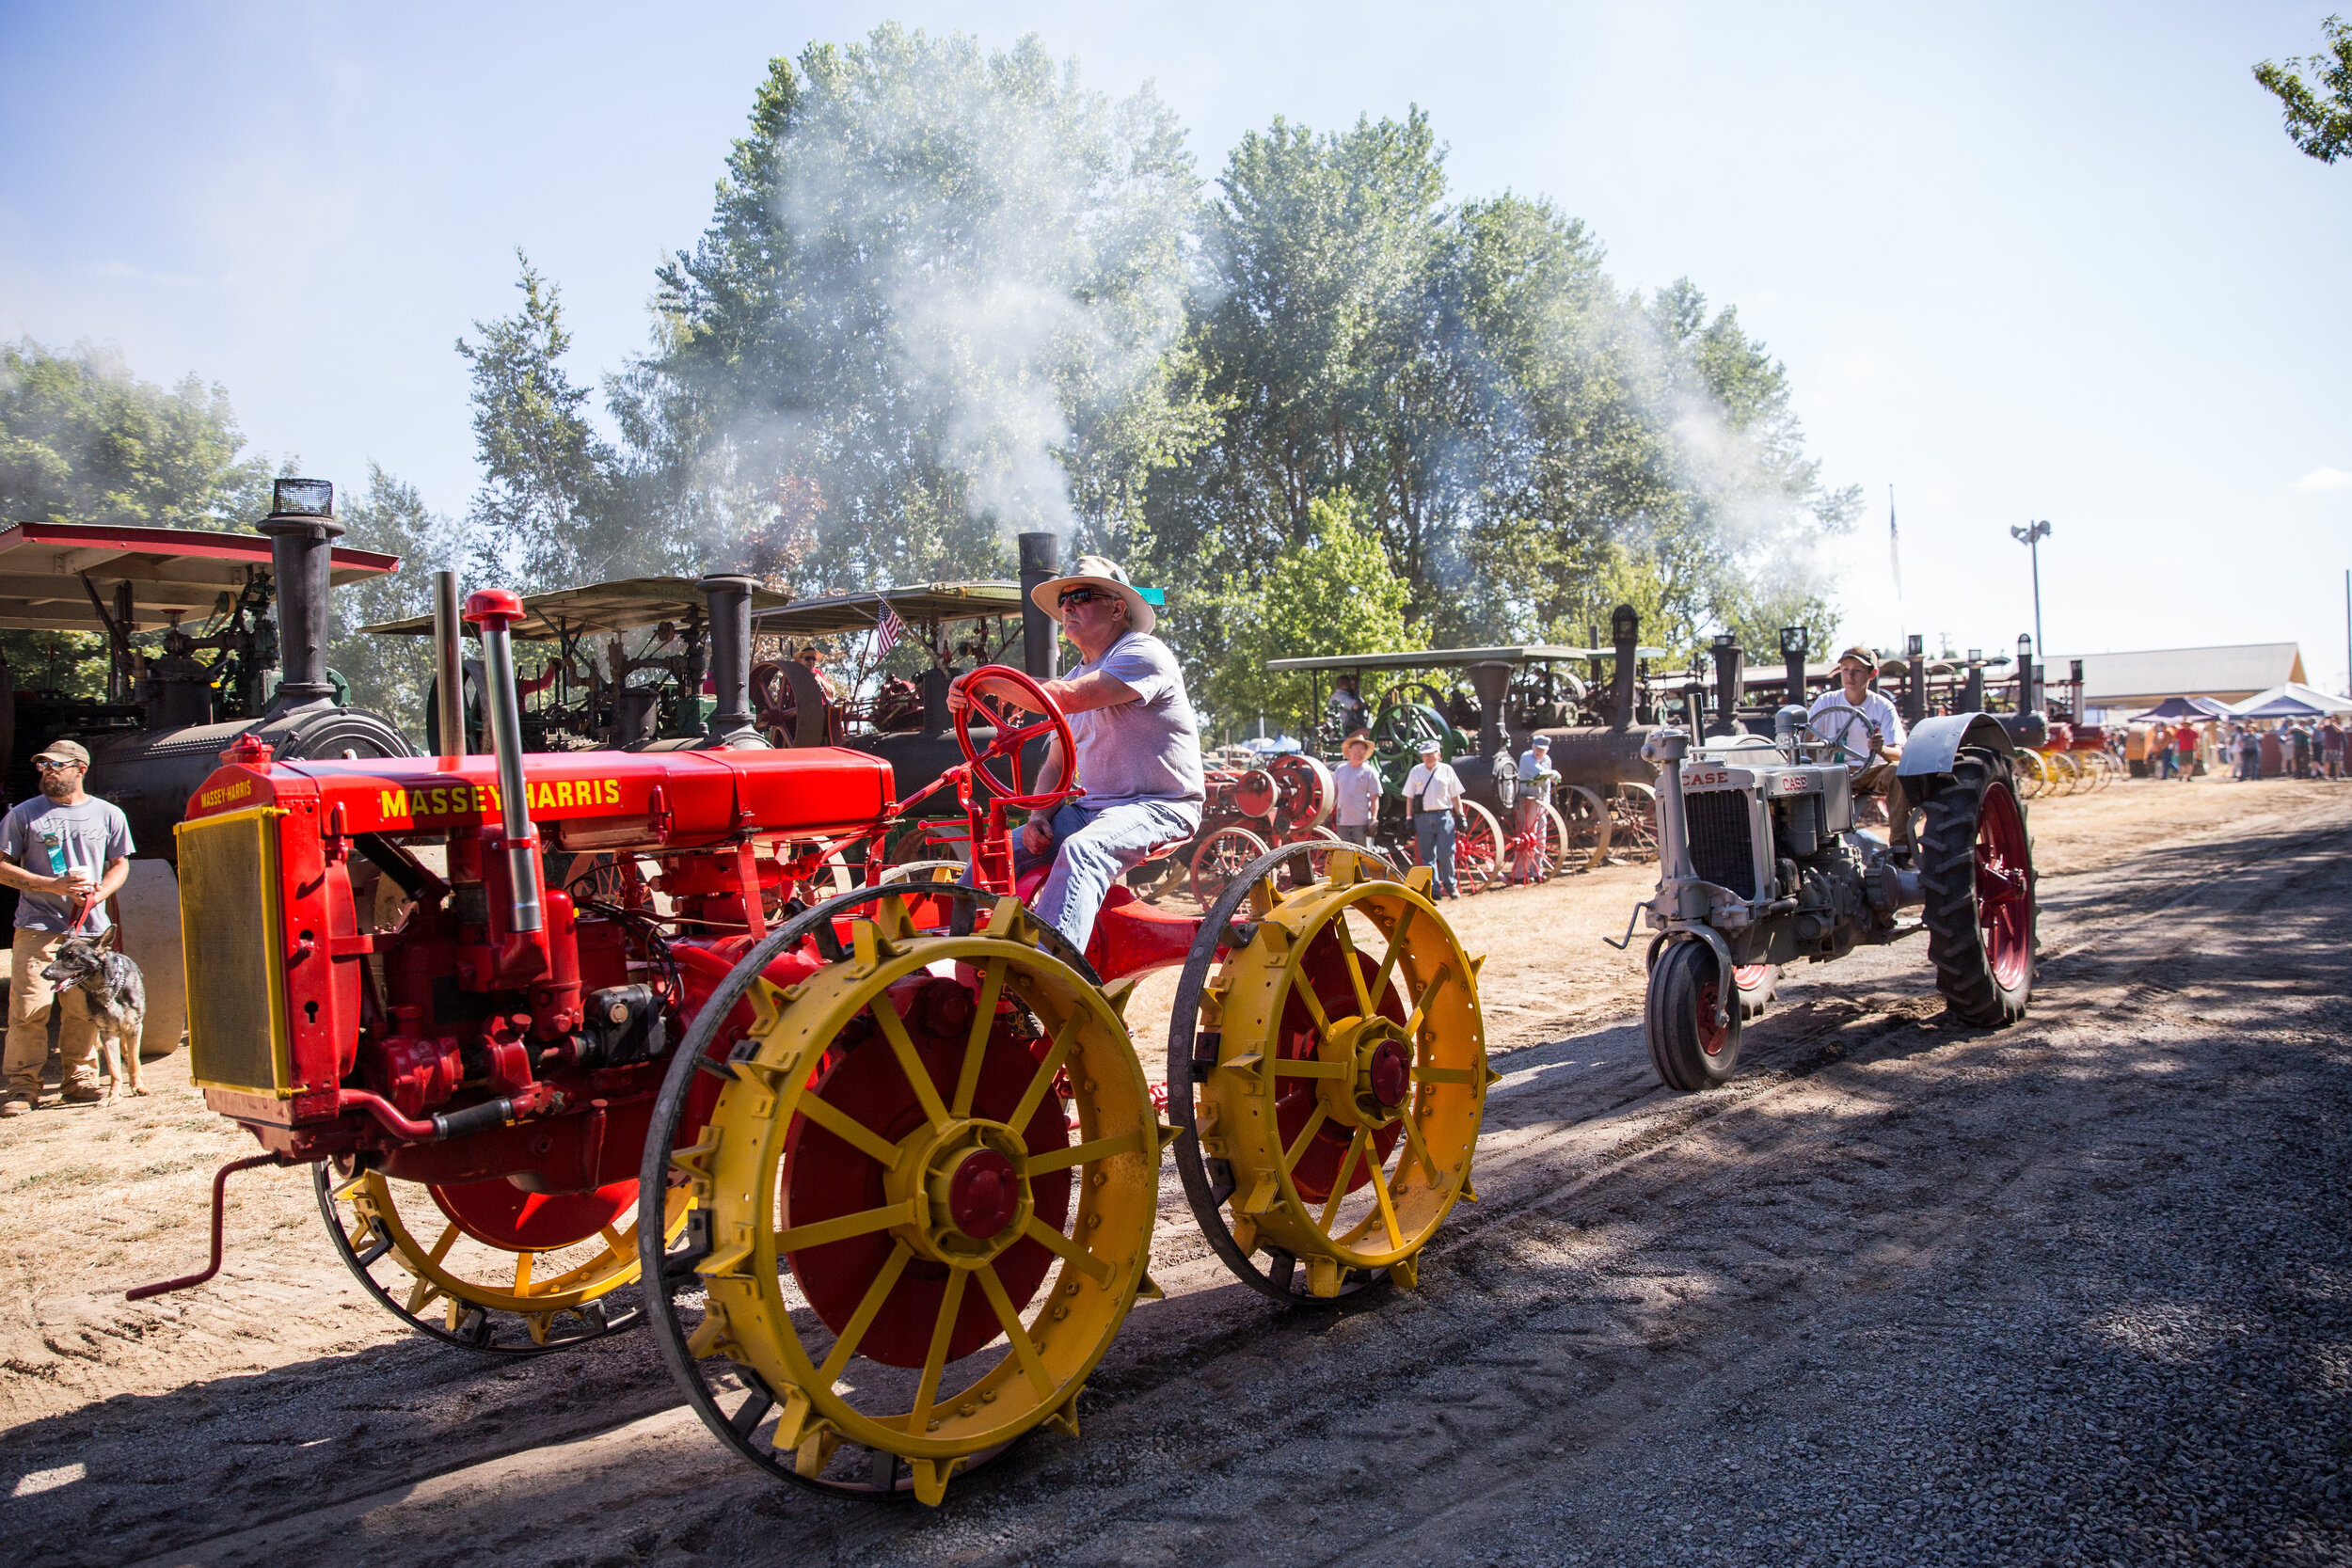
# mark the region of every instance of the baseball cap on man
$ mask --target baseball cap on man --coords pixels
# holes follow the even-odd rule
[[[1548,750],[1550,743],[1548,736],[1540,734],[1534,736],[1532,742],[1532,750]]]
[[[1879,660],[1873,650],[1866,646],[1857,644],[1848,648],[1839,654],[1837,662],[1841,664],[1848,659],[1859,660],[1876,673]]]
[[[87,768],[90,762],[90,753],[79,743],[70,739],[60,739],[51,743],[34,756],[33,762],[44,762],[76,763]]]
[[[1421,754],[1425,755],[1438,752],[1441,749],[1439,741],[1435,738],[1426,738],[1420,742],[1418,750]]]

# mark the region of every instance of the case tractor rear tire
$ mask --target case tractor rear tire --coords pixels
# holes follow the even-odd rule
[[[2030,840],[2010,768],[1994,752],[1971,749],[1961,752],[1951,772],[1931,781],[1918,850],[1926,925],[1939,989],[1954,1015],[1972,1025],[2000,1028],[2024,1015],[2034,981],[2036,905]]]

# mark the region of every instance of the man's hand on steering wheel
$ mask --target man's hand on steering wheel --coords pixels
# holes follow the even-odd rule
[[[981,672],[974,671],[955,677],[946,689],[946,705],[951,715],[960,713],[972,705],[975,699],[970,685]],[[988,689],[1001,706],[1025,713],[1038,711],[1020,701],[1022,693],[1008,683],[992,681]]]

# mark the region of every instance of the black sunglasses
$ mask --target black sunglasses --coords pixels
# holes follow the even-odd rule
[[[1057,603],[1062,608],[1116,598],[1115,594],[1092,588],[1082,587],[1066,591],[1059,595]]]

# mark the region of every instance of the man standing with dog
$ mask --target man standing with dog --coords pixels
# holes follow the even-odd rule
[[[9,990],[8,1018],[0,1116],[20,1117],[40,1103],[47,1048],[47,1028],[57,988],[42,974],[70,933],[96,936],[109,928],[105,901],[125,881],[133,845],[127,819],[119,808],[84,792],[90,754],[73,740],[55,741],[34,757],[41,792],[0,816],[0,881],[18,891]],[[99,1101],[96,1026],[87,998],[77,987],[67,990],[60,1038],[64,1101],[79,1103]]]

